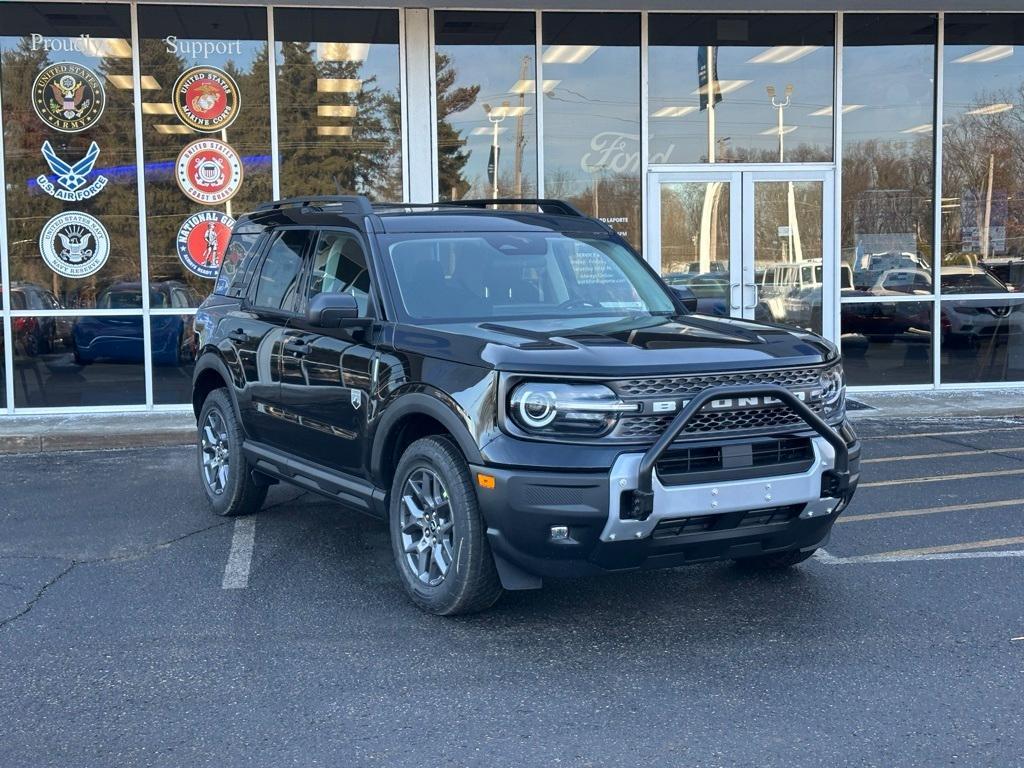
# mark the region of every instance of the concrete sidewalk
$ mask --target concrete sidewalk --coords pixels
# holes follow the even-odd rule
[[[25,453],[183,445],[194,445],[196,425],[190,410],[176,412],[142,412],[107,414],[0,417],[0,453]],[[936,392],[928,391],[882,393],[852,393],[850,399],[868,408],[851,407],[850,416],[856,421],[867,419],[883,419],[932,420],[948,418],[1024,418],[1024,389],[991,389],[975,391]]]

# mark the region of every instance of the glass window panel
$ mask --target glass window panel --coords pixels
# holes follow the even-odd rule
[[[286,230],[273,241],[260,269],[254,297],[254,306],[285,311],[295,311],[301,275],[303,254],[311,234],[304,230]]]
[[[537,96],[535,15],[531,13],[444,11],[434,14],[437,97],[438,185],[439,199],[535,196],[537,188],[536,127]],[[547,93],[553,84],[546,79],[540,92]]]
[[[938,25],[934,16],[894,14],[845,14],[843,63],[842,258],[852,271],[854,294],[886,295],[887,270],[917,271],[931,293],[934,179],[933,133],[935,48]]]
[[[23,408],[104,406],[145,404],[143,320],[142,314],[130,316],[27,316],[13,318],[14,405]]]
[[[942,301],[941,376],[944,383],[1006,382],[1024,380],[1024,297],[1010,297],[981,300]]]
[[[113,282],[140,279],[139,231],[129,12],[127,5],[97,5],[84,15],[81,6],[69,4],[4,3],[0,45],[0,67],[2,71],[4,152],[11,284],[51,293],[63,308],[92,308],[101,292]]]
[[[730,183],[723,181],[664,182],[660,186],[661,220],[661,274],[670,286],[686,286],[697,297],[699,313],[720,317],[729,315],[730,288],[729,269],[730,247]]]
[[[649,19],[649,158],[651,163],[755,162],[797,162],[832,160],[832,133],[834,16],[822,14],[652,14]],[[717,92],[714,105],[707,96]]]
[[[1024,283],[1024,123],[1024,14],[953,14],[946,17],[944,60],[942,248],[942,293],[964,293],[962,289],[969,281],[976,292],[1004,293],[1008,288],[1017,292]]]
[[[275,9],[278,149],[280,153],[280,189],[283,197],[314,194],[364,194],[376,200],[402,200],[401,120],[398,11],[390,10],[293,9]]]
[[[544,128],[545,196],[567,199],[583,211],[610,224],[637,248],[641,245],[639,121],[640,82],[639,15],[628,13],[582,13],[552,12],[543,15],[543,74],[546,82]]]
[[[235,216],[272,197],[266,11],[262,8],[207,6],[140,5],[139,10],[140,57],[141,73],[148,87],[142,92],[143,130],[150,279],[156,282],[177,281],[187,284],[198,298],[211,293]]]
[[[195,337],[193,332],[194,314],[152,315],[149,320],[151,333],[153,376],[153,404],[191,404],[193,368],[196,355]]]
[[[932,326],[933,306],[931,302],[905,302],[847,303],[842,306],[841,318],[842,330],[842,350],[848,383],[855,386],[880,385],[930,384],[933,380],[932,347]]]

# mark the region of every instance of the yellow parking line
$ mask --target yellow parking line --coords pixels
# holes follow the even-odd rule
[[[964,511],[1012,506],[1024,506],[1024,498],[1020,499],[1014,499],[936,507],[863,514],[842,516],[838,519],[836,523],[845,523],[935,514],[945,512]]]
[[[937,432],[919,433],[906,433],[894,435],[865,435],[861,436],[861,440],[874,440],[897,439],[920,437],[941,437],[958,435],[985,434],[992,432],[1015,431],[1024,430],[1024,422],[1019,427],[1013,427],[993,428],[973,430],[962,430]]]
[[[1016,475],[1024,474],[1024,468],[1008,470],[997,470],[984,472],[953,474],[881,481],[859,484],[858,488],[867,488],[911,484],[918,484],[974,478]]]
[[[1024,447],[1012,447],[1010,448],[976,449],[960,451],[887,457],[881,458],[862,459],[861,463],[866,464],[899,461],[916,460],[938,458],[959,457],[977,454],[990,454],[1005,453],[1024,452]]]
[[[879,558],[894,557],[903,557],[944,553],[993,548],[994,547],[1024,544],[1024,537],[1003,538],[930,547],[900,550],[877,553],[870,556]]]

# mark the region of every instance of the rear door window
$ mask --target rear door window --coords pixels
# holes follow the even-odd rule
[[[286,230],[279,233],[272,242],[262,265],[255,290],[253,304],[257,307],[289,313],[296,313],[299,309],[299,298],[304,254],[312,236],[310,230]]]
[[[234,232],[224,255],[214,293],[219,295],[238,297],[243,295],[254,266],[264,234],[262,230]]]

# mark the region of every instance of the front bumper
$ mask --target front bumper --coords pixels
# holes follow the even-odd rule
[[[646,452],[622,452],[606,472],[540,471],[473,466],[472,473],[494,477],[493,488],[476,487],[479,504],[487,526],[487,534],[506,588],[540,586],[540,577],[580,576],[615,570],[668,567],[699,562],[734,559],[822,547],[835,520],[848,503],[859,480],[860,445],[848,423],[835,430],[806,414],[813,459],[799,471],[772,475],[740,472],[694,484],[663,484],[656,471],[657,460],[671,449],[687,418],[684,411],[660,440]],[[553,538],[552,527],[567,527],[567,537]],[[802,414],[801,404],[792,404],[793,409]]]

